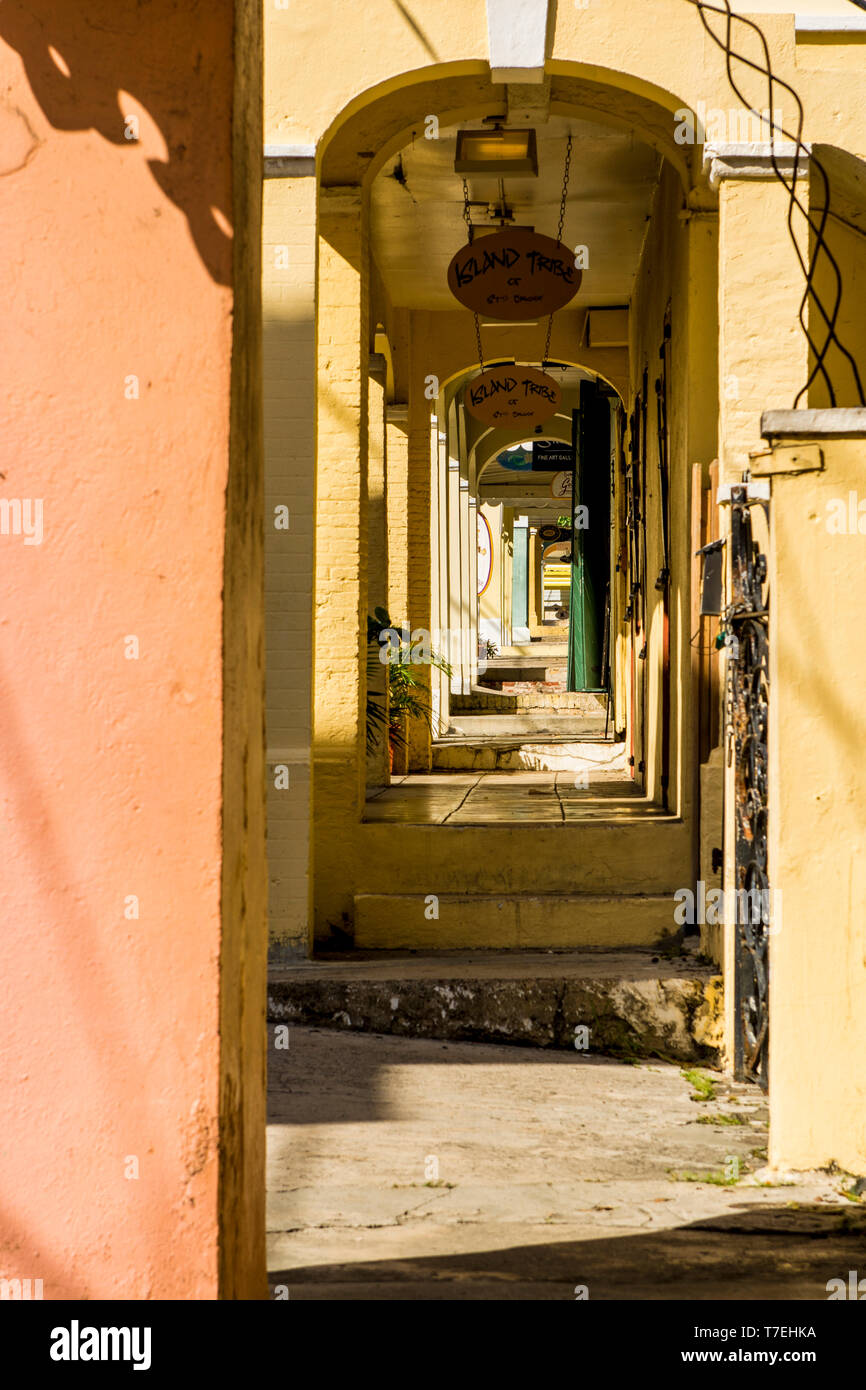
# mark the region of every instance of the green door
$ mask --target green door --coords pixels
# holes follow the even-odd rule
[[[580,407],[572,413],[572,437],[575,460],[572,496],[572,556],[567,687],[569,691],[600,691],[603,687],[603,666],[604,610],[609,579],[610,551],[610,412],[608,396],[600,392],[596,382],[580,382]]]

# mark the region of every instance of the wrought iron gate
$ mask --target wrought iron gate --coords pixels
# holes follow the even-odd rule
[[[769,599],[766,558],[753,536],[752,507],[760,506],[769,522],[769,503],[749,501],[745,485],[732,489],[731,514],[732,600],[725,615],[729,646],[728,675],[728,761],[733,757],[735,768],[735,1073],[741,1079],[753,1080],[766,1089],[769,1021],[769,943],[771,916],[767,858],[768,752],[769,691],[768,642]]]

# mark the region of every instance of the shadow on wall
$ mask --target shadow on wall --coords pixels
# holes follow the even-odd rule
[[[48,122],[58,131],[97,131],[106,141],[125,148],[129,159],[145,159],[158,186],[184,215],[201,260],[214,281],[228,286],[232,279],[232,197],[229,122],[209,117],[232,91],[233,57],[222,8],[199,0],[180,5],[174,0],[152,0],[144,11],[138,0],[90,0],[85,17],[79,6],[58,4],[56,0],[5,0],[0,6],[0,37],[21,56],[32,92]],[[129,116],[138,118],[143,136],[153,121],[164,143],[167,159],[148,158],[130,134]],[[176,92],[185,66],[192,102],[178,102]],[[22,114],[7,106],[5,118]],[[29,163],[33,149],[22,160]]]

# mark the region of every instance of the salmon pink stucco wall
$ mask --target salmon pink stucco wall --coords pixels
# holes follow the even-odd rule
[[[233,374],[233,6],[208,0],[88,0],[84,7],[47,0],[5,0],[0,9],[3,362],[3,438],[0,450],[0,774],[2,778],[2,1084],[0,1099],[0,1277],[42,1279],[45,1298],[206,1298],[218,1296],[221,1094],[220,972],[223,853],[223,576]]]

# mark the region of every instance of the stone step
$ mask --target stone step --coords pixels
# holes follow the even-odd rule
[[[482,951],[405,956],[357,951],[273,970],[268,986],[269,1021],[420,1038],[472,1041],[574,1050],[577,1041],[582,1052],[628,1057],[659,1056],[682,1062],[719,1063],[722,1019],[721,977],[687,953],[666,958],[647,951],[486,952]]]
[[[553,894],[547,893],[465,894],[359,893],[354,897],[354,942],[356,949],[419,950],[423,951],[490,949],[503,950],[655,947],[669,945],[677,938],[678,928],[674,919],[675,901],[671,892],[656,894]]]

